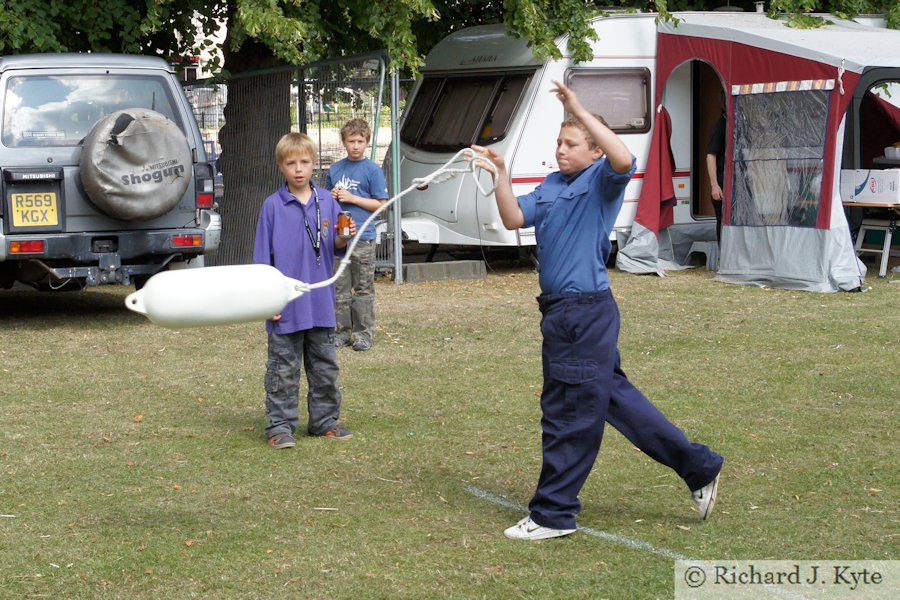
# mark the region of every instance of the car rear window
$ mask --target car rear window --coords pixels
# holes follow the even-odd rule
[[[161,113],[185,130],[178,117],[173,98],[165,78],[153,76],[63,75],[58,76],[31,75],[27,76],[13,76],[8,79],[4,91],[1,140],[6,147],[49,146],[78,146],[96,122],[112,112],[129,108],[146,108]]]

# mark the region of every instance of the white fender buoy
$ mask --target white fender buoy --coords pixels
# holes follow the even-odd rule
[[[266,320],[281,312],[287,303],[309,290],[308,284],[285,276],[274,267],[260,264],[209,267],[161,272],[150,278],[143,288],[128,295],[125,300],[126,307],[149,318],[154,324],[173,329]]]

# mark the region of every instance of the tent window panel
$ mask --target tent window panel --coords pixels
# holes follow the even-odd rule
[[[821,187],[824,168],[825,132],[828,110],[828,90],[810,90],[739,95],[735,97],[734,172],[731,201],[730,224],[736,226],[777,225],[815,227],[821,200]]]
[[[612,131],[620,134],[637,133],[647,133],[650,129],[650,70],[637,68],[626,69],[572,69],[567,75],[567,85],[576,92],[582,105],[589,111],[603,116]]]

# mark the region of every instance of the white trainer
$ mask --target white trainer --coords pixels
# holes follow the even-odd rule
[[[529,516],[522,519],[515,525],[509,528],[504,531],[505,536],[512,539],[527,540],[538,540],[564,536],[575,532],[577,529],[554,529],[542,526],[534,522]]]
[[[711,514],[715,505],[720,475],[717,475],[713,481],[701,488],[692,492],[692,495],[697,507],[701,520],[706,520]]]

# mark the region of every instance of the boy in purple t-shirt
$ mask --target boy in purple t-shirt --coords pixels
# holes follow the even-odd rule
[[[266,409],[269,420],[266,432],[270,445],[278,449],[295,447],[295,436],[299,423],[300,366],[305,370],[308,386],[307,399],[309,418],[307,430],[310,435],[341,439],[350,439],[354,435],[339,423],[341,399],[338,377],[339,372],[334,341],[335,315],[335,287],[331,285],[310,291],[289,303],[282,312],[266,322],[268,338],[268,356],[264,383],[266,392]],[[315,143],[305,134],[293,132],[283,136],[275,147],[276,162],[287,182],[264,201],[258,221],[253,257],[254,263],[273,265],[285,276],[307,283],[323,282],[332,276],[335,250],[346,247],[347,241],[336,236],[337,216],[341,208],[330,192],[315,185],[311,178],[317,155]],[[355,224],[351,222],[351,234],[355,234]]]

